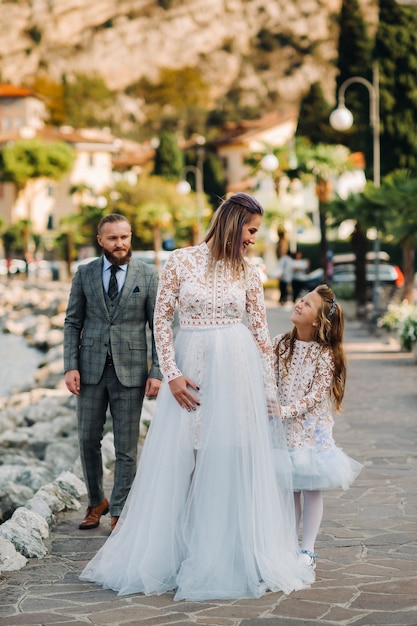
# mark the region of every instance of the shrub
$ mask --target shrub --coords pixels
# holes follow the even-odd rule
[[[379,319],[378,324],[379,328],[384,328],[388,330],[395,331],[399,336],[401,347],[406,350],[411,350],[413,344],[417,342],[417,305],[411,305],[407,303],[396,304],[389,305],[387,312]]]

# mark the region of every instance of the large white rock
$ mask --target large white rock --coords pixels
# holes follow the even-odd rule
[[[0,537],[0,573],[5,572],[10,572],[19,570],[23,568],[27,563],[27,559],[23,555],[16,551],[14,544],[10,541],[4,538],[5,537]]]
[[[14,513],[12,517],[0,526],[0,536],[12,542],[18,552],[29,558],[43,558],[47,553],[47,548],[43,542],[49,535],[48,523],[38,514],[23,507],[19,507]]]

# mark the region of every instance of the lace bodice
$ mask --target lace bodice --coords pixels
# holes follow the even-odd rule
[[[278,387],[278,402],[286,431],[287,445],[291,448],[327,448],[335,445],[332,437],[333,417],[333,404],[330,393],[334,367],[333,360],[329,349],[316,342],[305,342],[296,340],[292,359],[287,374],[283,361],[284,353],[279,358],[275,356],[275,376]],[[282,335],[278,335],[273,341],[274,352]]]
[[[246,313],[247,323],[258,345],[263,362],[267,388],[270,394],[274,394],[273,361],[272,345],[267,325],[262,284],[257,269],[247,263],[247,271],[242,273],[239,279],[233,279],[230,271],[220,260],[213,268],[209,266],[210,252],[206,242],[197,246],[174,250],[169,256],[160,280],[157,301],[155,311],[154,334],[161,370],[169,382],[182,374],[175,361],[172,324],[176,305],[178,305],[180,327],[194,329],[227,325],[241,322]]]

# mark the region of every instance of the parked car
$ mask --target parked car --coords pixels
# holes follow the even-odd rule
[[[51,261],[40,259],[29,263],[28,268],[28,274],[30,278],[34,278],[40,280],[44,280],[48,281],[53,280],[59,280],[61,272],[63,266],[63,262]]]
[[[100,257],[95,256],[91,256],[83,259],[72,262],[70,268],[71,274],[75,274],[79,266],[82,265],[87,264],[95,260]]]
[[[145,263],[152,265],[156,265],[156,254],[155,250],[148,250],[144,251],[132,251],[132,258],[136,258],[140,260]],[[162,270],[169,256],[170,252],[165,250],[158,251],[159,269],[160,272]]]
[[[15,259],[0,259],[0,275],[17,274],[22,274],[26,273],[26,262],[21,259]]]
[[[388,263],[380,262],[378,265],[378,277],[380,285],[386,285],[401,286],[403,283],[403,275],[400,269],[397,267]],[[334,284],[347,283],[355,283],[355,264],[342,264],[334,266],[332,281]],[[376,267],[375,263],[367,263],[366,268],[367,285],[371,286],[375,283],[376,277]]]
[[[318,286],[326,282],[324,275],[324,271],[322,268],[318,268],[307,273],[303,276],[298,277],[298,281],[303,284],[299,293],[299,297],[301,298],[307,293],[313,290]]]
[[[331,280],[327,281],[322,268],[316,269],[304,276],[304,285],[301,296],[312,290],[320,284],[327,282],[336,288],[343,285],[355,286],[355,255],[352,253],[335,255],[333,259],[333,275]],[[400,268],[389,263],[389,255],[382,250],[379,254],[378,275],[380,287],[386,300],[388,301],[395,297],[398,290],[404,283],[404,277]],[[375,254],[371,251],[367,256],[366,273],[369,295],[371,299],[376,277]]]

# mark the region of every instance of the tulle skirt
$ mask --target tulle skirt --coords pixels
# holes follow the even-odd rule
[[[363,466],[358,462],[348,456],[338,446],[334,446],[328,449],[322,449],[318,450],[310,449],[290,449],[289,452],[292,464],[293,472],[293,487],[295,491],[304,490],[324,490],[337,487],[341,487],[346,490],[352,484],[359,474]]]
[[[180,408],[165,382],[161,386],[156,409],[140,460],[136,477],[116,529],[81,574],[81,579],[96,582],[121,594],[138,593],[157,594],[176,589],[175,600],[227,599],[259,597],[268,590],[288,592],[307,587],[314,579],[314,574],[301,560],[296,536],[290,461],[287,449],[275,447],[285,438],[276,425],[273,451],[265,398],[262,367],[258,347],[246,326],[240,323],[222,327],[179,330],[175,342],[176,359],[180,369],[200,387],[200,407],[195,411],[188,412]],[[278,475],[274,471],[274,457],[281,467]]]

